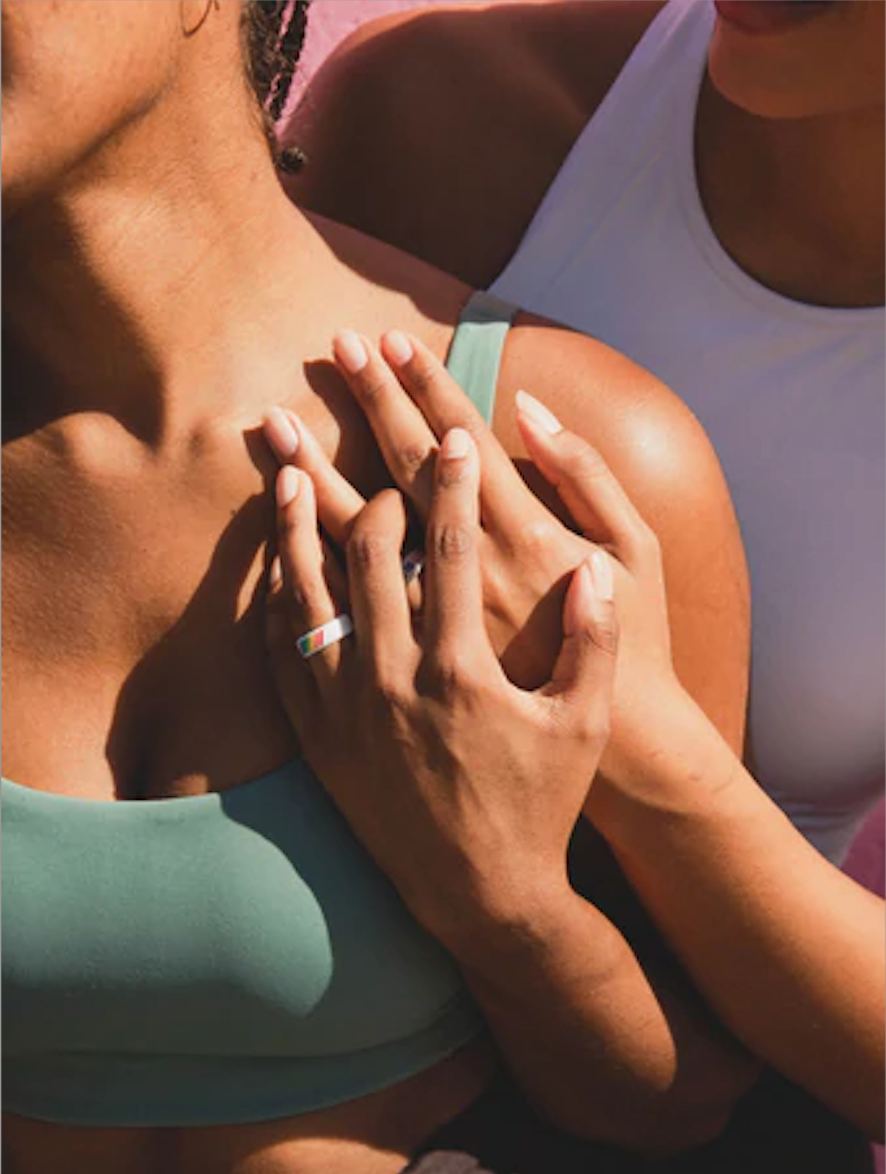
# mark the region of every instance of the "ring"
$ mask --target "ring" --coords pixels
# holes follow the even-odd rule
[[[408,585],[417,579],[421,574],[423,570],[425,559],[423,550],[413,549],[406,554],[402,560],[402,566],[405,583]]]
[[[296,640],[296,647],[301,656],[306,659],[342,640],[355,630],[350,616],[346,613],[342,613],[325,623],[307,632]]]

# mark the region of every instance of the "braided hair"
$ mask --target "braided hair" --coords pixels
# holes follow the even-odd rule
[[[305,40],[309,0],[249,0],[244,9],[244,46],[250,82],[260,105],[264,131],[278,169],[290,173],[299,172],[306,161],[303,153],[297,146],[281,149],[276,138],[275,125],[284,110],[291,88],[296,66]]]

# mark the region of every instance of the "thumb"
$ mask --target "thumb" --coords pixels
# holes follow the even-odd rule
[[[610,556],[601,550],[597,550],[574,571],[564,602],[563,621],[564,638],[549,684],[541,691],[551,698],[577,708],[592,726],[607,729],[618,644],[618,627],[614,599],[614,576]]]

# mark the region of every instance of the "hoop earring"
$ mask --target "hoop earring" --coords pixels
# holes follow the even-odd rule
[[[189,38],[197,33],[203,26],[208,18],[209,14],[212,9],[219,10],[220,4],[220,0],[207,0],[202,12],[197,21],[189,26],[185,19],[186,0],[180,0],[179,11],[181,32],[187,38]]]

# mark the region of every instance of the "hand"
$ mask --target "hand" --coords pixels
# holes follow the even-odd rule
[[[416,916],[438,938],[455,949],[456,940],[481,925],[526,918],[557,894],[568,894],[567,846],[606,741],[616,642],[611,559],[594,550],[570,578],[562,614],[564,635],[550,679],[536,691],[523,691],[506,679],[486,632],[482,600],[478,492],[480,472],[477,450],[467,431],[455,429],[447,433],[429,471],[424,607],[419,636],[413,621],[401,565],[406,516],[402,497],[389,489],[372,500],[351,520],[346,544],[347,586],[319,535],[314,483],[305,473],[285,465],[278,476],[278,559],[269,594],[268,643],[279,692],[307,759],[358,836],[378,860]],[[349,607],[356,633],[305,660],[297,654],[294,639]]]
[[[508,676],[522,686],[536,685],[550,670],[552,651],[559,646],[563,582],[598,543],[613,555],[622,639],[615,688],[612,739],[600,773],[611,780],[624,770],[623,758],[645,749],[645,698],[660,708],[658,700],[679,690],[672,666],[661,556],[655,535],[640,517],[599,454],[577,436],[563,429],[543,406],[521,391],[517,396],[519,430],[531,459],[590,541],[571,531],[534,495],[469,400],[441,364],[419,341],[394,331],[383,337],[381,352],[349,331],[336,338],[335,354],[340,369],[368,419],[393,478],[422,519],[427,519],[431,494],[431,470],[439,438],[452,426],[469,430],[480,452],[482,529],[480,551],[487,625]],[[292,461],[311,475],[315,485],[321,524],[338,543],[344,544],[364,499],[335,469],[304,425],[292,414],[276,410],[269,418],[265,434],[280,461]]]

